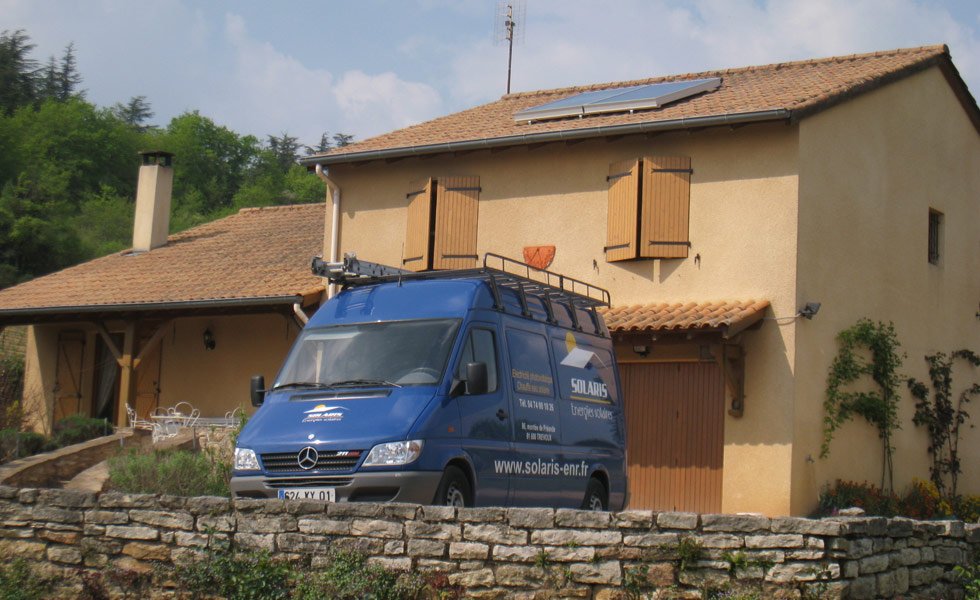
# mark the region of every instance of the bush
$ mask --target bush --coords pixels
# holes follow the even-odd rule
[[[6,565],[0,564],[0,600],[37,600],[47,597],[47,594],[53,586],[53,581],[35,574],[25,559],[19,558]]]
[[[295,597],[301,600],[316,600],[322,598],[331,598],[337,600],[358,600],[369,597],[375,600],[398,600],[408,597],[414,597],[419,590],[409,596],[399,583],[398,575],[381,567],[368,565],[365,556],[359,554],[346,552],[333,552],[330,557],[330,563],[326,568],[305,579],[297,587]]]
[[[933,482],[914,479],[909,489],[900,501],[899,514],[906,517],[922,520],[941,518],[951,514],[951,507],[942,499],[938,490]]]
[[[47,438],[40,434],[32,432],[22,432],[15,429],[0,429],[0,462],[17,459],[36,454],[42,451],[48,442]]]
[[[130,493],[167,494],[181,496],[229,496],[230,466],[214,459],[208,454],[197,453],[186,450],[162,450],[144,454],[135,450],[109,458],[109,489]]]
[[[943,498],[933,482],[915,479],[903,496],[886,493],[872,484],[838,480],[833,487],[828,486],[821,491],[817,516],[832,516],[841,509],[855,506],[864,509],[867,514],[887,517],[900,516],[923,520],[940,519],[952,517],[968,522],[977,522],[980,518],[980,496],[963,495],[955,497],[951,503]]]
[[[204,559],[177,565],[173,576],[180,586],[190,592],[194,598],[219,596],[234,600],[276,600],[289,598],[289,582],[294,572],[288,563],[272,560],[267,552],[236,553],[228,550],[208,551]]]
[[[79,415],[73,415],[59,420],[54,426],[54,435],[52,439],[53,449],[79,443],[107,435],[112,434],[114,430],[113,426],[104,420],[86,417]]]
[[[961,495],[954,498],[953,505],[953,513],[960,519],[967,522],[974,523],[980,522],[980,495]]]
[[[827,487],[822,490],[820,496],[818,513],[823,516],[834,515],[841,509],[852,507],[862,508],[868,515],[893,516],[898,515],[900,502],[896,494],[884,491],[873,484],[837,480],[833,488]]]

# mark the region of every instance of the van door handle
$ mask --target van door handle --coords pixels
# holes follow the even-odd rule
[[[502,409],[498,409],[496,413],[497,418],[502,421],[506,419],[508,415],[506,411]]]

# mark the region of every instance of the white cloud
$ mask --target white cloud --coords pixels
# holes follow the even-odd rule
[[[364,137],[384,132],[394,128],[404,127],[438,115],[441,110],[441,99],[439,93],[427,84],[405,81],[390,72],[371,76],[355,69],[345,73],[334,88],[334,96],[350,129],[362,132]]]

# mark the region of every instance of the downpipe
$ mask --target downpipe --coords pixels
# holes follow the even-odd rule
[[[327,190],[326,193],[327,197],[331,199],[332,203],[331,241],[330,250],[330,263],[336,263],[339,259],[339,225],[341,213],[340,209],[341,205],[341,192],[340,188],[328,175],[327,171],[323,168],[322,164],[317,163],[315,166],[315,172],[318,177],[325,182]],[[337,293],[337,287],[335,283],[328,286],[328,298],[332,298]]]

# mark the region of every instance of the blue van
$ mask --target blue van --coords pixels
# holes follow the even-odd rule
[[[460,506],[540,506],[620,510],[626,503],[625,425],[618,373],[611,338],[596,307],[609,305],[609,292],[582,282],[489,253],[480,269],[415,273],[363,262],[350,255],[341,264],[314,260],[314,272],[343,285],[343,290],[318,310],[301,332],[272,386],[266,391],[263,376],[252,377],[252,403],[260,407],[238,437],[231,488],[235,496],[293,498],[343,502],[391,501]]]

